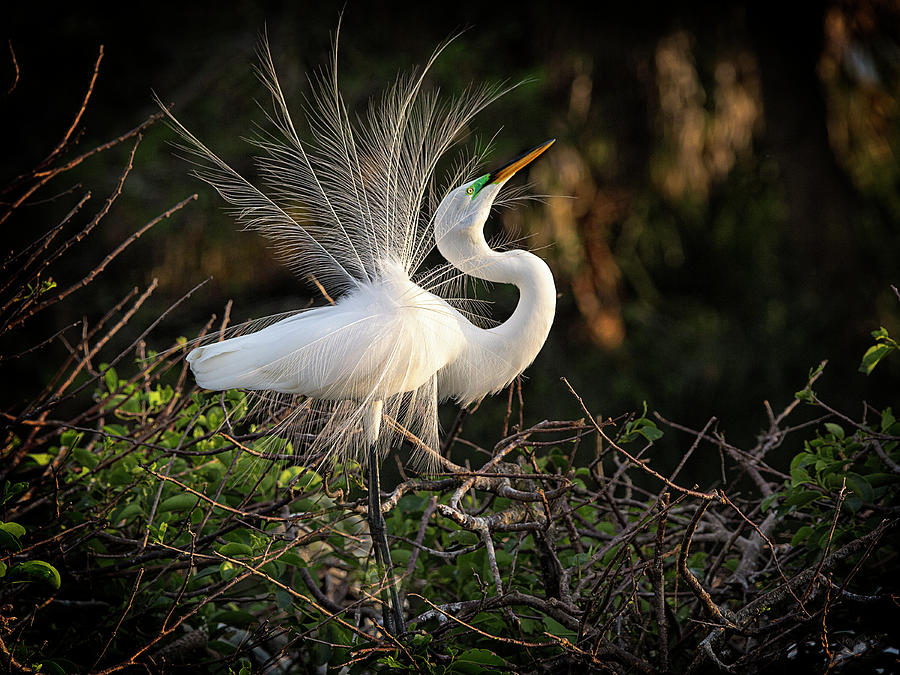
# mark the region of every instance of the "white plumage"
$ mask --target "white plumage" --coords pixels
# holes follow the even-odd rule
[[[271,238],[277,254],[301,277],[313,276],[336,301],[333,305],[304,310],[259,330],[193,349],[187,359],[200,387],[216,390],[235,388],[307,396],[302,423],[312,425],[317,439],[309,451],[322,451],[332,457],[362,457],[367,446],[376,441],[382,454],[392,443],[399,423],[432,449],[437,443],[437,401],[451,397],[466,405],[506,386],[532,362],[546,339],[555,311],[555,289],[549,268],[537,257],[523,250],[493,251],[484,239],[483,226],[504,182],[553,143],[548,141],[494,173],[461,182],[477,162],[473,156],[448,177],[456,186],[437,203],[436,167],[477,112],[504,92],[496,88],[473,88],[450,102],[422,91],[422,80],[440,48],[422,72],[399,80],[360,122],[352,123],[338,89],[336,50],[331,69],[322,73],[306,113],[311,140],[302,143],[288,111],[267,46],[263,46],[261,75],[273,98],[275,134],[252,141],[263,153],[255,159],[262,184],[259,188],[240,176],[175,120],[173,124],[199,163],[197,175],[212,185],[232,207],[238,222]],[[517,286],[521,295],[511,318],[492,328],[480,328],[471,321],[472,305],[462,295],[464,275]],[[425,270],[423,263],[435,246],[451,265]],[[398,424],[382,425],[382,414]],[[420,445],[418,459],[429,459]]]
[[[464,328],[470,322],[442,299],[412,283],[401,268],[392,266],[373,282],[368,282],[347,293],[332,306],[319,307],[287,318],[256,332],[195,349],[187,357],[199,385],[208,389],[243,388],[253,390],[266,390],[332,400],[383,400],[398,394],[414,391],[426,384],[437,372],[458,358],[465,345]]]

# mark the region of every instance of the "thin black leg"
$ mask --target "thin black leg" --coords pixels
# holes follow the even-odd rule
[[[390,596],[389,601],[383,605],[383,619],[386,630],[395,635],[403,634],[406,629],[393,572],[393,567],[386,532],[386,526],[381,509],[380,494],[380,465],[375,442],[369,446],[368,459],[368,522],[377,564],[382,585],[388,584]]]

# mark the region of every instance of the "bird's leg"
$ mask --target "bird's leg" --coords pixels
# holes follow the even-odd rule
[[[380,463],[375,442],[369,446],[368,459],[368,522],[381,582],[388,585],[390,595],[389,602],[384,604],[383,618],[386,631],[396,635],[404,633],[406,629],[399,598],[387,537],[385,520],[382,513],[380,495]]]

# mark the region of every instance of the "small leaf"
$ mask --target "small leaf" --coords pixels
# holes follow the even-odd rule
[[[880,343],[872,346],[865,352],[859,367],[859,372],[869,375],[879,362],[888,354],[895,349],[892,345]]]
[[[560,623],[553,619],[545,616],[543,619],[544,624],[548,632],[555,636],[569,638],[574,636],[574,631],[567,628]]]
[[[813,528],[809,526],[803,526],[797,530],[791,542],[792,546],[798,546],[806,540],[813,531]]]
[[[55,454],[47,453],[29,453],[25,456],[31,460],[37,465],[42,467],[46,466],[55,458]]]
[[[178,511],[182,511],[194,508],[198,504],[199,498],[192,494],[179,494],[165,499],[160,505],[158,509],[159,513]]]
[[[69,429],[60,435],[60,445],[72,448],[78,445],[83,435],[83,432]]]
[[[92,469],[99,463],[100,459],[93,453],[91,451],[84,448],[75,448],[73,454],[76,460],[83,466]]]
[[[417,646],[421,646],[429,644],[432,641],[433,637],[430,633],[424,632],[426,633],[418,633],[414,635],[411,641],[413,645]]]
[[[228,557],[247,556],[251,556],[253,552],[252,548],[246,544],[235,542],[229,542],[220,547],[217,551],[221,554]]]
[[[740,562],[739,558],[729,558],[723,562],[723,566],[731,572],[735,572],[739,566]]]
[[[811,463],[814,463],[816,459],[816,455],[805,452],[801,452],[794,456],[790,464],[790,471],[792,472],[796,469],[801,468]]]
[[[896,420],[895,416],[894,416],[890,407],[888,407],[882,412],[881,423],[881,431],[884,433],[889,433],[890,428],[892,427]]]
[[[240,610],[223,610],[212,615],[210,620],[213,624],[217,624],[221,623],[230,626],[248,626],[257,623],[258,619],[252,614],[248,612]]]
[[[850,472],[846,474],[846,485],[864,502],[872,502],[874,499],[874,490],[867,480],[858,474]]]
[[[785,506],[794,506],[800,508],[822,496],[820,492],[809,490],[801,490],[803,491],[795,492],[788,496],[784,503]]]
[[[231,579],[237,575],[239,571],[234,564],[229,561],[225,561],[220,564],[219,570],[223,580],[227,581]]]
[[[777,499],[782,496],[781,493],[773,492],[773,493],[764,498],[761,504],[761,511],[764,513],[770,508],[773,502]]]
[[[9,578],[17,578],[22,576],[31,577],[35,580],[43,581],[55,589],[59,589],[61,584],[61,579],[58,570],[50,564],[43,561],[27,561],[13,567],[9,572]]]
[[[801,484],[813,482],[807,471],[802,468],[799,467],[792,469],[790,473],[793,487]]]
[[[135,501],[125,505],[121,510],[116,513],[114,520],[117,522],[127,521],[138,515],[143,515],[143,508],[141,502]]]
[[[284,488],[289,487],[297,491],[304,492],[310,491],[323,482],[321,476],[316,472],[303,466],[296,465],[284,469],[280,474],[277,481],[277,485]]]
[[[490,650],[484,649],[469,649],[458,656],[452,663],[450,668],[451,672],[468,673],[481,673],[485,671],[485,666],[498,666],[502,667],[507,665],[505,661]]]
[[[16,552],[22,550],[22,544],[18,537],[8,531],[0,529],[0,548]]]
[[[656,441],[663,437],[664,432],[657,427],[652,421],[648,420],[646,422],[639,431],[648,441]]]
[[[3,530],[15,536],[16,537],[21,538],[26,532],[25,528],[19,524],[14,522],[5,522],[7,523],[0,522],[0,530]]]
[[[285,553],[277,558],[280,562],[300,568],[304,568],[308,566],[306,562],[296,553],[291,551]]]
[[[795,399],[809,403],[813,401],[811,392],[808,388],[806,389],[795,392]]]
[[[40,672],[49,675],[66,675],[67,671],[60,665],[54,661],[50,660],[48,661],[44,661],[41,665]]]
[[[14,483],[10,483],[9,481],[3,481],[2,496],[0,499],[0,505],[4,504],[11,499],[28,488],[28,483],[23,481]]]
[[[835,423],[828,422],[824,425],[829,433],[839,440],[843,440],[845,437],[845,433],[842,427]]]
[[[115,369],[110,367],[104,372],[104,380],[108,390],[110,393],[115,392],[118,387],[118,378],[117,373]]]

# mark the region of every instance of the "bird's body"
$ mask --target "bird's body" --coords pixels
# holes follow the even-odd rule
[[[175,120],[174,125],[201,166],[196,174],[214,187],[248,229],[260,231],[274,242],[277,254],[303,278],[313,277],[335,303],[302,311],[257,330],[195,348],[186,356],[200,387],[216,390],[235,388],[304,396],[297,424],[312,424],[314,441],[308,450],[332,458],[368,460],[369,522],[377,558],[385,569],[392,567],[379,496],[379,458],[394,444],[400,428],[419,441],[415,449],[421,464],[433,466],[438,433],[437,402],[450,397],[465,405],[505,387],[533,361],[547,337],[554,316],[556,295],[551,271],[539,257],[522,250],[495,251],[488,246],[482,229],[505,181],[551,146],[550,140],[494,172],[472,179],[474,158],[457,165],[449,190],[436,187],[436,168],[474,115],[503,92],[493,88],[472,89],[449,103],[420,90],[427,67],[418,75],[400,79],[362,118],[352,122],[338,88],[336,60],[322,78],[307,112],[311,141],[301,141],[289,114],[267,46],[263,48],[261,75],[273,98],[276,133],[253,142],[264,152],[256,158],[262,189],[243,178]],[[462,292],[466,275],[492,282],[514,284],[520,292],[517,308],[506,321],[490,328],[477,327]],[[384,626],[403,632],[403,621],[395,588]],[[435,247],[450,264],[429,270],[423,264]]]
[[[253,333],[195,349],[187,356],[199,385],[208,389],[240,388],[302,395],[327,400],[381,400],[417,389],[459,356],[465,345],[464,330],[469,321],[443,300],[413,283],[400,267],[392,266],[373,282],[363,284],[339,298],[335,304],[316,308],[296,314]]]
[[[343,295],[336,303],[296,314],[258,331],[192,350],[187,358],[200,387],[216,390],[238,388],[302,395],[323,400],[381,401],[420,389],[436,378],[438,398],[467,404],[505,387],[531,363],[545,340],[551,324],[556,295],[549,269],[539,258],[521,250],[487,254],[486,259],[499,255],[499,261],[468,258],[470,264],[484,264],[484,269],[471,271],[477,276],[493,272],[495,282],[501,268],[520,281],[520,302],[512,317],[498,326],[487,329],[478,327],[445,300],[415,284],[399,265],[384,265],[378,278]],[[513,274],[513,267],[528,268],[533,274]]]

